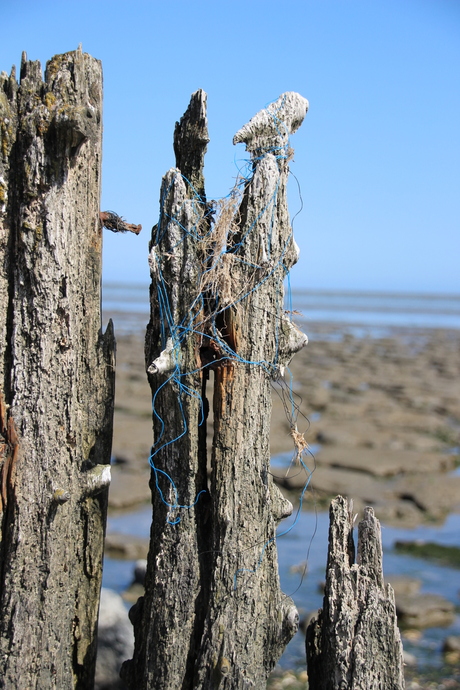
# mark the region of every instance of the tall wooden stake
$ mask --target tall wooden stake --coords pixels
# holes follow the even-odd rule
[[[151,457],[153,516],[145,595],[132,610],[136,641],[134,659],[124,665],[122,674],[132,689],[265,688],[267,677],[296,629],[299,617],[291,599],[280,592],[275,541],[276,525],[293,507],[281,497],[270,476],[269,432],[271,409],[270,379],[279,377],[295,351],[307,342],[284,312],[283,280],[298,256],[287,209],[286,190],[289,156],[288,137],[301,125],[309,103],[297,94],[287,93],[253,119],[235,135],[234,143],[244,142],[252,157],[248,175],[231,197],[216,209],[206,202],[202,169],[207,142],[206,95],[201,91],[194,93],[188,110],[175,128],[176,168],[166,173],[161,187],[159,224],[153,230],[150,257],[151,275],[151,318],[147,333],[146,356],[153,398],[155,442]],[[214,433],[209,459],[206,449],[207,390],[211,376],[214,380],[212,399]],[[207,481],[207,462],[211,465],[211,479]]]
[[[114,372],[114,343],[111,325],[102,336],[100,302],[102,229],[99,218],[102,116],[102,76],[100,63],[80,50],[52,58],[42,81],[40,63],[22,60],[19,86],[14,75],[0,75],[0,401],[1,524],[0,565],[0,686],[6,688],[48,689],[79,688],[87,690],[93,686],[96,644],[96,630],[100,589],[112,429]]]

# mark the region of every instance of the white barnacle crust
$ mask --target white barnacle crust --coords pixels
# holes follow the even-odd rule
[[[288,629],[294,633],[297,632],[299,624],[299,616],[297,608],[292,604],[287,610],[285,614],[285,623]]]
[[[111,479],[111,470],[110,465],[103,464],[95,466],[83,474],[85,483],[83,491],[83,495],[89,495],[87,496],[95,495],[110,485]]]
[[[288,499],[284,497],[281,491],[275,483],[271,482],[269,486],[269,497],[271,498],[272,514],[274,519],[278,522],[290,516],[293,511],[293,504]]]
[[[151,275],[152,279],[157,280],[159,275],[159,262],[158,249],[155,244],[151,249],[148,257],[148,261]]]
[[[7,186],[3,177],[1,175],[0,177],[0,192],[2,192],[2,194],[0,194],[0,213],[4,212],[6,208],[7,196]],[[6,122],[6,117],[4,121]]]
[[[300,255],[300,249],[297,243],[294,238],[293,236],[292,238],[293,258],[293,265],[297,263],[299,259]]]
[[[289,136],[295,132],[301,125],[309,108],[309,101],[296,92],[286,92],[264,109],[260,111],[245,125],[236,133],[233,139],[234,144],[245,143],[247,151],[253,151],[275,147],[283,147],[287,145]]]
[[[308,341],[308,336],[299,329],[287,316],[283,316],[281,320],[279,347],[279,352],[278,365],[274,373],[275,377],[279,375],[284,376],[285,370],[292,358],[294,354],[307,345]]]
[[[283,325],[283,330],[285,338],[285,347],[288,352],[294,354],[308,344],[308,336],[304,333],[289,319],[285,318]]]
[[[173,357],[173,350],[174,348],[172,339],[168,338],[165,349],[161,352],[159,356],[151,363],[147,370],[147,373],[152,374],[168,373],[172,371],[175,367],[175,363]]]

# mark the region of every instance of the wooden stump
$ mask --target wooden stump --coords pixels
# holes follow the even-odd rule
[[[331,502],[330,513],[329,547],[323,608],[308,627],[306,643],[309,686],[311,690],[400,690],[404,689],[402,644],[397,624],[394,594],[390,585],[385,586],[383,578],[381,537],[380,526],[372,508],[365,508],[363,520],[358,524],[358,544],[356,562],[353,535],[353,516],[346,500],[339,496]]]

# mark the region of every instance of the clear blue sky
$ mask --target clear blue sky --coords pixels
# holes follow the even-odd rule
[[[160,178],[174,163],[172,140],[174,125],[186,108],[191,93],[201,87],[207,92],[210,136],[205,172],[209,199],[227,195],[237,172],[236,162],[246,156],[243,145],[232,146],[232,135],[262,107],[288,89],[297,91],[310,100],[310,110],[303,125],[290,141],[296,152],[291,168],[300,183],[304,207],[293,225],[302,256],[291,277],[294,287],[460,292],[460,0],[445,0],[251,0],[139,1],[1,0],[0,69],[9,71],[13,63],[19,67],[22,50],[43,66],[51,56],[83,46],[83,50],[102,61],[104,73],[104,134],[102,208],[113,210],[145,228],[139,236],[105,234],[104,271],[105,280],[148,282],[147,246],[152,225],[157,221]],[[296,182],[290,186],[291,216],[300,209]]]

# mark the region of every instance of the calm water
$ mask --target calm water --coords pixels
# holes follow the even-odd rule
[[[305,512],[300,513],[298,522],[292,530],[277,540],[280,577],[282,590],[293,598],[302,619],[306,614],[322,606],[320,586],[325,577],[329,520],[326,512]],[[460,515],[451,515],[443,525],[434,527],[420,526],[414,529],[407,529],[382,526],[382,540],[384,552],[384,577],[391,582],[391,575],[405,575],[418,578],[422,583],[421,592],[440,594],[457,605],[460,580],[460,570],[440,566],[394,552],[394,543],[399,540],[412,540],[421,538],[446,545],[459,545],[460,527]],[[404,641],[404,647],[418,658],[420,665],[433,666],[440,665],[442,642],[447,635],[460,635],[460,616],[456,616],[454,624],[447,629],[433,628],[424,631],[423,636],[416,644]],[[151,506],[146,506],[132,513],[109,518],[107,530],[129,535],[149,537],[151,517]],[[128,587],[132,580],[134,562],[105,559],[104,585],[121,592]],[[305,668],[305,637],[300,631],[289,644],[279,663],[285,668]],[[283,532],[293,521],[289,518],[279,528]],[[306,562],[307,566],[305,574],[301,572]]]
[[[379,334],[389,328],[447,328],[460,329],[460,295],[433,295],[366,292],[303,291],[296,290],[292,292],[292,309],[301,313],[294,317],[308,333],[308,324],[332,323],[371,329]],[[115,323],[116,332],[143,331],[149,317],[149,294],[147,285],[105,283],[103,287],[103,302],[104,322],[111,316]],[[291,308],[291,304],[286,304],[287,308]]]
[[[437,328],[460,329],[460,295],[418,295],[368,292],[292,291],[292,303],[286,307],[301,313],[294,318],[310,336],[309,325],[313,331],[334,324],[346,331],[358,335],[384,336],[396,329],[424,329]],[[328,513],[302,512],[295,527],[277,541],[282,589],[292,596],[302,616],[322,605],[322,597],[317,586],[324,580],[327,553]],[[422,539],[460,547],[460,515],[451,515],[443,525],[438,527],[421,526],[412,530],[383,526],[384,570],[391,582],[391,574],[405,574],[422,579],[422,591],[440,594],[459,605],[460,571],[395,553],[393,547],[396,540]],[[116,333],[143,333],[149,317],[148,285],[103,284],[103,312],[104,322],[113,317]],[[448,635],[460,635],[460,616],[448,630],[433,628],[426,630],[418,644],[405,643],[405,648],[415,654],[422,664],[437,665],[441,663],[440,651],[443,639]],[[147,506],[133,513],[109,519],[108,530],[148,537],[151,518],[151,507]],[[132,581],[133,562],[105,560],[104,585],[122,592]],[[304,638],[299,632],[288,647],[280,662],[283,667],[305,667]],[[304,577],[293,567],[307,561],[307,571]]]

